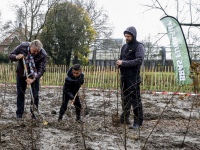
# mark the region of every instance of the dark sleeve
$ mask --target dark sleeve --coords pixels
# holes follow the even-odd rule
[[[74,100],[74,95],[72,93],[72,91],[71,93],[69,89],[72,85],[71,81],[70,83],[68,79],[67,80],[68,77],[65,78],[64,90],[67,97],[70,97],[68,98],[72,100],[73,98]]]
[[[69,79],[68,75],[65,79],[65,87],[64,85],[65,89],[65,90],[69,89],[69,88],[72,84],[69,80]]]
[[[69,97],[69,99],[73,100],[74,98],[73,94],[70,92],[66,92],[67,97]]]
[[[136,52],[135,54],[136,58],[132,60],[123,60],[122,63],[121,67],[132,67],[141,66],[143,62],[145,54],[145,49],[143,45],[141,44],[137,47]]]
[[[20,50],[22,46],[23,45],[20,45],[16,47],[9,55],[9,59],[12,61],[18,61],[16,58],[17,55],[20,54]]]
[[[37,77],[36,78],[38,79],[44,74],[46,66],[46,62],[47,62],[46,56],[42,59],[41,60],[39,63],[39,65],[37,65]]]
[[[119,61],[120,60],[122,60],[122,54],[120,53]]]

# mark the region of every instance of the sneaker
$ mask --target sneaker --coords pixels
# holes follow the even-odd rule
[[[58,122],[62,121],[63,116],[61,115],[59,115],[58,120]]]
[[[141,127],[137,124],[132,124],[134,125],[129,126],[129,129],[139,129]]]
[[[125,119],[120,119],[120,122],[123,124],[130,124],[132,123],[128,120],[130,119],[127,119],[123,120]]]
[[[77,122],[81,123],[85,123],[85,121],[84,121],[80,118],[76,120]]]
[[[17,114],[17,118],[22,118],[22,114]]]

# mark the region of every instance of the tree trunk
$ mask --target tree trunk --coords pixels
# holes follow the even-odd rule
[[[72,50],[71,49],[67,52],[66,59],[66,66],[69,66],[70,64],[71,56]]]
[[[80,64],[80,61],[78,60],[78,56],[74,56],[74,59],[73,64]]]

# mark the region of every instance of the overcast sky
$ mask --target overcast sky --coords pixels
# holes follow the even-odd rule
[[[138,32],[138,40],[142,40],[150,34],[156,34],[156,32],[159,32],[160,28],[164,29],[162,24],[159,19],[161,18],[162,14],[161,10],[160,13],[161,14],[155,13],[159,11],[149,11],[145,12],[146,8],[140,4],[145,4],[145,0],[98,0],[98,3],[104,6],[105,10],[107,10],[110,17],[110,22],[112,22],[114,27],[114,37],[123,37],[123,32],[127,27],[131,26],[135,26]]]
[[[158,10],[145,11],[146,9],[145,7],[140,4],[148,4],[146,3],[151,1],[149,0],[97,0],[97,4],[104,7],[104,8],[107,12],[109,16],[111,25],[114,27],[114,33],[112,37],[115,38],[124,38],[123,33],[123,32],[127,27],[131,26],[135,26],[137,30],[137,37],[138,41],[144,40],[150,33],[151,36],[151,41],[155,41],[161,36],[163,35],[159,34],[158,36],[158,33],[166,33],[166,30],[163,25],[160,19],[163,15],[162,11]],[[2,19],[5,20],[14,19],[15,15],[11,10],[10,6],[14,3],[20,3],[18,2],[22,0],[1,0],[0,5],[0,9],[2,13]],[[166,45],[169,43],[165,38],[164,42]],[[163,43],[162,40],[161,43]]]

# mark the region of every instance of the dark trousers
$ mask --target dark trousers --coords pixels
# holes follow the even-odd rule
[[[16,114],[23,114],[24,112],[24,105],[25,99],[24,97],[27,86],[27,84],[25,80],[27,79],[25,78],[21,78],[17,76],[17,109]],[[39,98],[39,94],[38,96],[39,90],[39,80],[37,79],[36,81],[31,84],[33,96],[34,98],[34,103],[38,109]],[[32,100],[30,99],[31,100],[31,104],[33,104]]]
[[[134,123],[137,124],[142,125],[143,119],[143,111],[141,99],[140,94],[140,84],[141,80],[140,76],[136,77],[121,77],[121,81],[122,97],[122,106],[123,112],[121,116],[121,119],[128,119],[130,115],[130,111],[132,105],[133,108],[134,118]]]
[[[70,99],[69,98],[65,93],[66,92],[63,92],[63,96],[62,105],[61,105],[59,114],[62,116],[63,116],[67,109],[68,103]],[[78,120],[80,118],[81,110],[82,106],[80,102],[79,96],[77,95],[75,100],[74,105],[76,109],[76,116]]]

